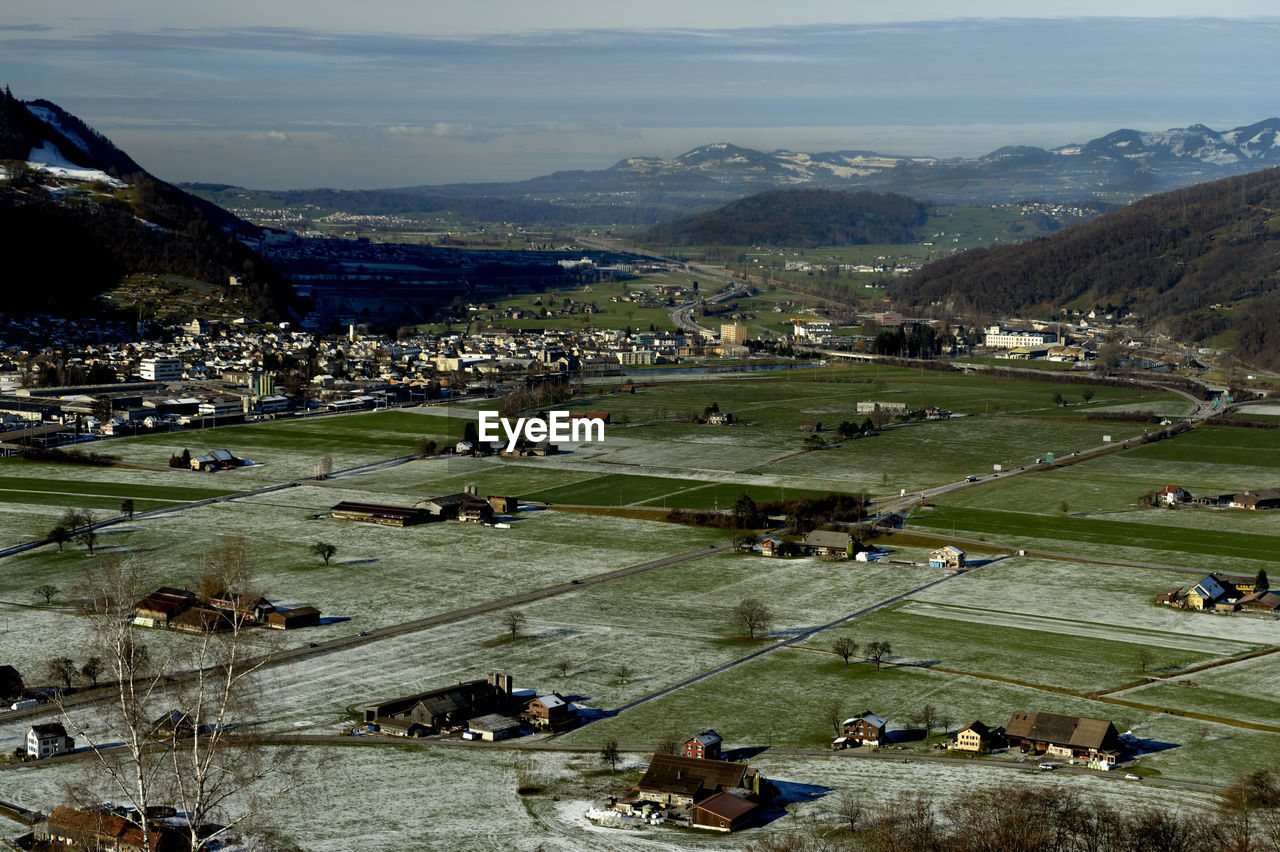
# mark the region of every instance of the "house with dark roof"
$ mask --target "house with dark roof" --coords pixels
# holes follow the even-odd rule
[[[406,727],[414,723],[421,725],[425,731],[436,733],[463,728],[469,720],[495,713],[507,714],[515,705],[511,676],[498,673],[490,673],[488,678],[443,687],[426,692],[392,699],[364,707],[364,721],[374,727]]]
[[[565,731],[577,726],[579,721],[577,708],[557,693],[543,693],[535,696],[529,703],[523,715],[534,726],[540,730]]]
[[[168,627],[173,620],[199,602],[196,596],[188,590],[169,587],[161,587],[143,599],[134,604],[133,622],[142,626]]]
[[[273,609],[266,617],[266,627],[274,629],[294,629],[309,626],[314,626],[320,624],[321,612],[315,606],[303,606],[285,610]]]
[[[747,764],[718,760],[691,758],[680,755],[654,754],[647,769],[638,786],[638,797],[643,800],[676,807],[688,807],[716,793],[741,787],[750,790],[749,783],[759,783],[748,777]]]
[[[853,536],[849,533],[819,530],[815,530],[806,534],[801,544],[801,548],[808,554],[834,558],[849,558],[855,548]]]
[[[330,512],[333,519],[372,523],[388,526],[403,527],[425,522],[431,519],[424,509],[416,507],[406,507],[350,501],[343,501],[331,508]]]
[[[1264,510],[1280,508],[1280,488],[1251,490],[1234,495],[1230,506],[1234,508],[1241,508],[1253,510]]]
[[[992,749],[997,733],[991,729],[979,720],[975,721],[963,727],[955,734],[953,747],[957,750],[978,753],[984,753]]]
[[[879,746],[884,744],[888,721],[866,709],[864,712],[845,720],[842,726],[842,736],[837,738],[833,743],[833,748],[854,748],[864,745]]]
[[[33,725],[29,728],[26,740],[26,752],[28,756],[39,759],[71,752],[75,748],[74,739],[68,736],[63,725],[57,722]]]
[[[1114,725],[1108,720],[1043,712],[1033,713],[1019,711],[1014,713],[1005,731],[1009,747],[1024,751],[1042,752],[1074,760],[1099,764],[1108,768],[1116,763],[1123,755],[1123,748]]]
[[[696,735],[685,742],[683,748],[683,755],[690,758],[705,759],[722,759],[722,739],[716,731],[709,729]]]
[[[1280,593],[1264,589],[1243,596],[1236,603],[1240,610],[1245,611],[1272,614],[1280,613]]]

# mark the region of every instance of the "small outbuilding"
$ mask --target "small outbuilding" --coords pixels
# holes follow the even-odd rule
[[[965,567],[966,553],[962,550],[952,545],[948,545],[931,552],[929,567],[957,570]]]
[[[724,791],[710,796],[693,805],[690,811],[690,823],[693,828],[724,832],[728,833],[742,828],[750,823],[758,813],[759,805],[755,802],[729,791]]]

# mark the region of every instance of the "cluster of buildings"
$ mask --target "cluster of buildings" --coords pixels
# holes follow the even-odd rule
[[[1200,506],[1221,507],[1254,510],[1268,510],[1280,508],[1280,488],[1253,489],[1237,493],[1226,493],[1196,497],[1180,486],[1166,485],[1151,495],[1162,505],[1175,506],[1181,504],[1192,504]]]
[[[947,749],[982,754],[1001,749],[1016,750],[1027,755],[1043,755],[1107,771],[1124,760],[1129,750],[1112,723],[1108,720],[1044,712],[1013,712],[1008,724],[1002,728],[991,728],[978,719],[959,729],[950,739]],[[841,734],[831,743],[834,749],[866,747],[878,748],[888,744],[888,721],[884,718],[868,710],[844,720]]]
[[[1244,612],[1280,616],[1280,593],[1269,590],[1264,573],[1256,576],[1231,575],[1214,571],[1189,588],[1172,587],[1157,594],[1157,602],[1174,607],[1221,613]]]
[[[486,524],[492,523],[497,516],[513,514],[518,511],[518,499],[508,496],[492,495],[480,498],[475,485],[468,485],[463,492],[422,500],[411,506],[401,506],[343,501],[331,508],[330,516],[335,519],[402,527],[435,521],[456,521]]]
[[[132,623],[140,626],[172,629],[195,633],[223,632],[245,626],[262,626],[275,629],[292,629],[320,624],[320,610],[311,606],[280,609],[262,596],[228,591],[220,591],[205,599],[185,589],[161,587],[133,605]]]
[[[543,732],[560,732],[572,729],[579,724],[578,709],[559,693],[515,689],[511,675],[490,672],[488,677],[380,702],[363,708],[364,721],[370,731],[392,735],[410,737],[457,733],[468,739],[494,741],[520,736],[526,729]]]

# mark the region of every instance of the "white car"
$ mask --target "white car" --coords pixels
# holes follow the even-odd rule
[[[1132,773],[1126,773],[1124,777],[1125,780],[1136,781],[1140,781],[1143,779],[1139,775]]]
[[[1047,762],[1043,762],[1039,764],[1039,769],[1048,771],[1056,769],[1056,765],[1052,763]]]

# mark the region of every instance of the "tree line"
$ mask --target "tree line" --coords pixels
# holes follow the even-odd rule
[[[758,245],[809,248],[821,245],[902,244],[915,240],[927,218],[928,208],[922,203],[901,195],[809,189],[797,190],[770,190],[738,200],[716,210],[656,226],[645,233],[642,240],[663,245]]]

